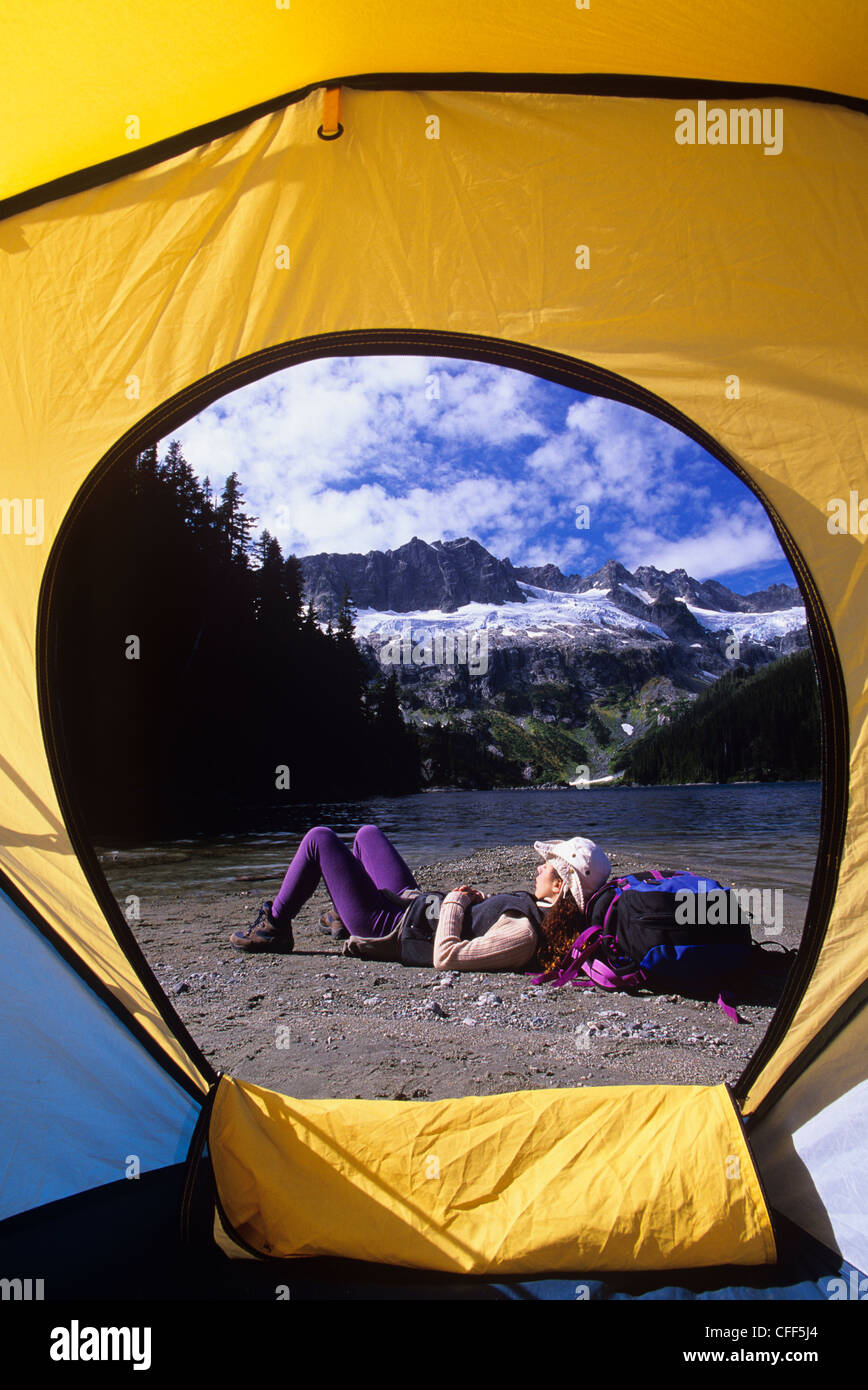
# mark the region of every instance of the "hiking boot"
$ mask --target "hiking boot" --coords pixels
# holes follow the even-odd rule
[[[331,935],[335,939],[346,939],[350,934],[335,909],[331,908],[320,917],[320,929],[323,934]]]
[[[286,924],[275,922],[271,915],[273,899],[262,903],[255,921],[250,927],[233,932],[229,939],[231,944],[239,950],[254,952],[291,953],[294,948],[294,940],[291,922]]]

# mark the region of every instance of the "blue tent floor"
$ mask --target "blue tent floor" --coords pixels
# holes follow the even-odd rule
[[[181,1239],[179,1216],[185,1169],[181,1163],[133,1180],[114,1183],[13,1216],[0,1224],[0,1277],[43,1279],[45,1300],[238,1300],[275,1302],[277,1286],[285,1286],[291,1300],[579,1300],[607,1301],[830,1300],[829,1280],[838,1278],[859,1289],[859,1273],[782,1216],[775,1216],[780,1261],[774,1267],[731,1267],[655,1273],[595,1274],[591,1271],[528,1277],[457,1276],[330,1258],[278,1261],[229,1260],[209,1240],[211,1207],[203,1183],[194,1215],[195,1240],[188,1245]]]

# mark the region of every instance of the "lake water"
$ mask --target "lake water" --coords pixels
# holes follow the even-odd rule
[[[350,842],[360,823],[377,823],[412,864],[462,856],[481,848],[584,836],[601,843],[605,849],[713,874],[721,881],[786,889],[797,900],[807,899],[816,860],[820,826],[821,787],[819,782],[645,787],[607,787],[546,791],[429,792],[405,797],[292,806],[278,816],[271,811],[246,832],[205,839],[192,838],[127,847],[96,845],[114,893],[172,889],[193,892],[233,886],[241,875],[281,875],[305,831],[315,824],[327,824]]]

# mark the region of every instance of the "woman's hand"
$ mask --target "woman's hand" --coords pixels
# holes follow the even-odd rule
[[[479,890],[477,890],[467,885],[462,885],[457,891],[468,896],[472,903],[480,902],[484,900],[484,894]]]

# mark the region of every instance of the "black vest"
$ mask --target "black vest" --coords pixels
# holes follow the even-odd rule
[[[412,900],[401,929],[400,960],[405,965],[432,966],[434,939],[445,893],[427,892]],[[523,891],[495,894],[473,905],[469,914],[465,913],[461,939],[473,939],[483,936],[506,911],[513,911],[529,920],[539,938],[543,912],[530,892]]]

